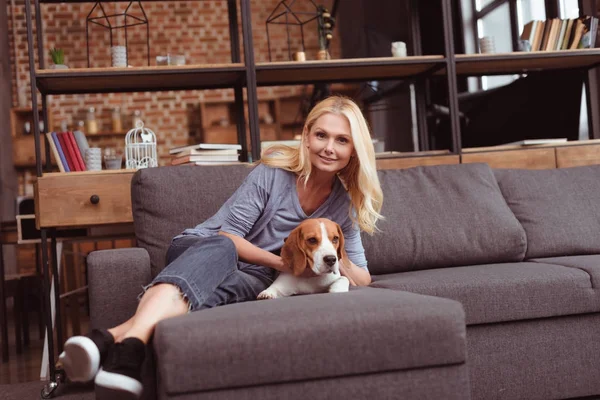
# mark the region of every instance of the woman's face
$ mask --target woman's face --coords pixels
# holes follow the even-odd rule
[[[309,132],[306,145],[308,149],[312,166],[318,170],[325,172],[337,173],[348,165],[354,150],[349,122],[344,116],[327,113],[317,119]]]

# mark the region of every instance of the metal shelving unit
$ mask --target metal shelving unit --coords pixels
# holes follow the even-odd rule
[[[123,92],[205,89],[228,88],[245,85],[246,67],[240,63],[230,64],[198,65],[191,65],[172,67],[103,68],[81,68],[69,70],[36,70],[37,88],[44,94],[116,93]]]

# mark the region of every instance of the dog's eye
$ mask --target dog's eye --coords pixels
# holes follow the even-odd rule
[[[332,241],[334,244],[338,243],[339,239],[339,238],[338,236],[334,236]]]
[[[307,242],[310,244],[314,245],[318,243],[317,239],[315,238],[311,238],[307,239]]]

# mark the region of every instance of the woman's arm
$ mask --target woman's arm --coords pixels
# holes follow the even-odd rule
[[[340,274],[348,278],[352,286],[368,286],[371,282],[371,278],[370,273],[366,270],[357,266],[347,259],[340,261]]]
[[[284,264],[281,257],[255,246],[245,239],[239,236],[221,231],[218,233],[229,238],[233,241],[237,251],[239,259],[247,263],[269,267],[279,271],[292,273],[291,272],[290,268]]]

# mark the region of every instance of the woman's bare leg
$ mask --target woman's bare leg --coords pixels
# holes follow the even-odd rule
[[[135,315],[128,320],[120,325],[110,329],[108,329],[109,333],[113,336],[115,342],[119,342],[122,341],[124,334],[133,326],[133,322],[135,317]]]
[[[156,325],[161,320],[188,313],[188,302],[182,298],[179,288],[170,284],[157,284],[146,291],[141,300],[134,316],[130,320],[108,331],[115,337],[115,342],[119,342],[127,338],[134,337],[139,339],[147,345]]]

